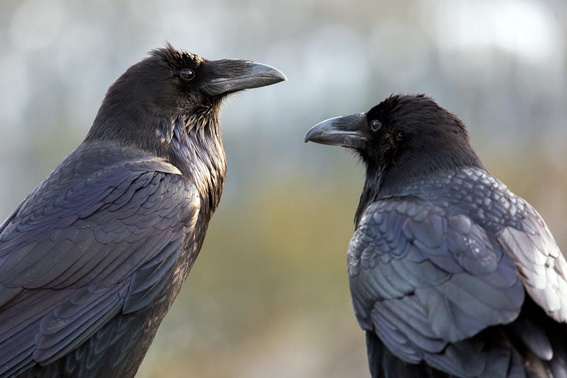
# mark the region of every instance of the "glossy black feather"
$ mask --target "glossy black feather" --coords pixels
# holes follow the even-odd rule
[[[366,181],[356,214],[356,229],[348,250],[348,269],[354,309],[360,325],[366,333],[370,369],[372,377],[567,377],[566,345],[567,335],[567,264],[543,220],[534,209],[486,171],[470,145],[465,127],[459,119],[425,96],[392,96],[366,113],[324,121],[311,129],[305,140],[354,148],[367,167]]]

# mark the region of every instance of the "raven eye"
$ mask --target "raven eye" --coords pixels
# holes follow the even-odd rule
[[[179,74],[182,79],[186,81],[190,81],[195,78],[195,73],[192,69],[186,68],[185,68],[181,70]]]
[[[374,132],[378,131],[382,126],[382,124],[379,120],[375,119],[371,121],[370,126],[371,130]]]

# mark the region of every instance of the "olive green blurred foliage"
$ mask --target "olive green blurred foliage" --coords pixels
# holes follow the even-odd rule
[[[211,223],[205,244],[184,288],[160,331],[162,335],[155,343],[149,358],[142,368],[141,376],[155,377],[164,376],[164,364],[152,365],[151,358],[162,359],[161,353],[178,362],[171,366],[171,376],[181,376],[181,371],[199,376],[222,377],[278,376],[277,366],[282,365],[281,376],[317,376],[340,377],[353,369],[365,372],[363,334],[358,329],[351,310],[346,271],[346,250],[353,228],[352,218],[361,182],[349,182],[337,177],[335,182],[322,182],[306,176],[298,175],[254,189],[243,190],[241,199],[222,204]],[[301,355],[317,356],[326,362],[309,361],[301,362]],[[249,353],[240,353],[243,349],[256,350],[257,359],[251,361]]]

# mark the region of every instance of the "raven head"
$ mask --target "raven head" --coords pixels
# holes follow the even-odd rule
[[[366,179],[357,214],[357,220],[367,205],[378,198],[396,193],[410,182],[433,172],[442,170],[449,171],[465,167],[482,167],[480,160],[471,146],[465,126],[456,116],[441,107],[432,99],[423,95],[393,95],[371,109],[366,113],[356,114],[328,119],[312,127],[307,134],[305,140],[323,144],[342,146],[354,150],[360,156],[366,167]]]
[[[168,43],[164,48],[153,50],[149,57],[130,67],[109,89],[97,117],[99,121],[104,121],[107,116],[124,114],[131,110],[147,117],[173,117],[198,113],[203,108],[218,108],[222,98],[228,94],[243,90],[270,85],[286,80],[284,74],[272,67],[247,60],[208,60],[192,53],[177,49]]]
[[[323,144],[343,146],[355,150],[367,165],[375,165],[381,167],[383,172],[393,165],[400,166],[411,172],[409,165],[417,165],[426,170],[449,167],[453,164],[470,164],[475,165],[480,163],[472,149],[465,126],[456,116],[441,107],[432,99],[424,95],[393,95],[371,109],[366,113],[362,113],[328,119],[312,127],[307,134],[305,140]]]
[[[286,80],[285,75],[273,67],[247,60],[224,59],[220,60],[208,60],[194,54],[180,50],[169,44],[164,48],[155,50],[148,60],[162,69],[155,69],[155,76],[160,75],[161,80],[153,79],[152,83],[161,87],[160,96],[156,100],[157,109],[169,109],[191,115],[195,110],[195,105],[218,105],[226,95],[246,89],[256,88],[273,84]]]

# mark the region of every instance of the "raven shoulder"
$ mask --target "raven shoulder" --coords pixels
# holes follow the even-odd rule
[[[100,327],[118,313],[128,313],[147,306],[160,294],[178,259],[187,232],[190,238],[196,225],[200,202],[196,189],[174,166],[160,159],[130,147],[108,146],[108,142],[95,142],[82,145],[73,153],[33,192],[21,204],[0,229],[0,365],[8,372],[14,372],[36,361],[45,364],[57,359],[85,341]],[[101,155],[101,149],[109,152]]]

